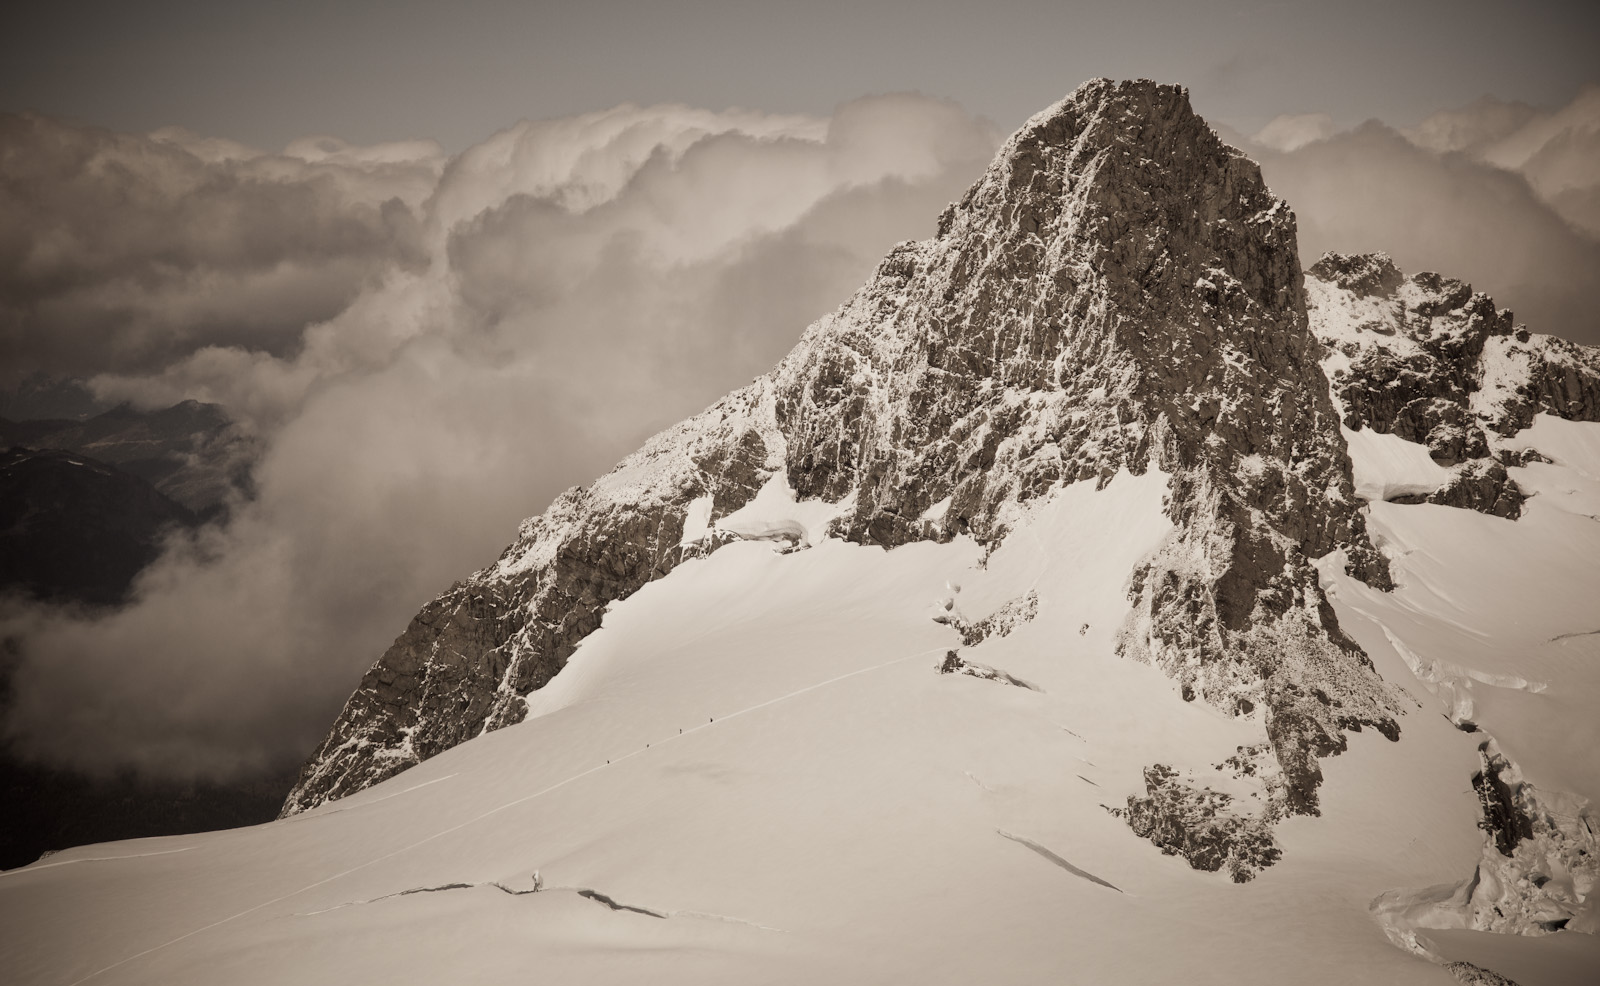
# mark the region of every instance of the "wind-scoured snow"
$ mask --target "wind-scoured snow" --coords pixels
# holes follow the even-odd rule
[[[1389,946],[1365,904],[1389,889],[1440,884],[1470,871],[1482,848],[1470,786],[1476,740],[1437,715],[1410,715],[1403,743],[1357,734],[1345,755],[1325,762],[1323,817],[1283,822],[1284,860],[1242,887],[1173,863],[1106,811],[1137,790],[1143,764],[1170,762],[1247,801],[1260,781],[1215,768],[1256,734],[1248,725],[1203,704],[1174,701],[1174,682],[1155,668],[1114,655],[1114,632],[1128,613],[1125,576],[1172,528],[1162,509],[1167,477],[1156,472],[1067,486],[1038,504],[992,555],[965,538],[883,550],[826,538],[803,552],[756,540],[729,544],[620,601],[540,696],[548,706],[359,794],[266,826],[137,843],[140,855],[83,866],[37,865],[0,879],[7,983],[503,982],[532,977],[591,982],[969,982],[1448,983],[1444,970]],[[1403,584],[1391,597],[1332,573],[1336,607],[1391,680],[1406,680],[1375,619],[1393,620],[1420,654],[1450,643],[1467,617],[1485,634],[1512,617],[1440,602],[1471,590],[1458,539],[1395,554]],[[970,613],[991,613],[1035,593],[1036,616],[978,645],[985,659],[1041,684],[1043,691],[996,687],[932,669],[959,633],[929,617],[930,603],[952,596]],[[1436,514],[1523,531],[1542,509],[1515,524],[1438,506],[1377,505],[1389,544],[1424,536],[1403,521]],[[614,910],[559,887],[584,887],[633,909]],[[1539,701],[1594,684],[1570,674]],[[65,852],[49,862],[114,855],[98,847]],[[1021,852],[995,831],[1051,853]],[[1499,709],[1484,709],[1484,728],[1501,725]],[[535,871],[549,890],[526,893]]]

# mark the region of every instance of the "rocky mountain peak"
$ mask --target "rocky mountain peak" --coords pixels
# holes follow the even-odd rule
[[[1316,813],[1317,759],[1344,749],[1343,731],[1369,725],[1397,737],[1395,702],[1361,650],[1340,631],[1310,560],[1340,550],[1353,574],[1386,588],[1387,565],[1368,540],[1338,419],[1319,361],[1325,351],[1309,331],[1292,211],[1266,188],[1257,166],[1215,137],[1178,86],[1094,80],[1030,121],[1007,142],[983,177],[941,216],[933,239],[898,245],[851,300],[813,325],[774,372],[658,437],[588,489],[570,491],[524,528],[500,560],[432,602],[375,665],[304,772],[286,813],[365,787],[475,734],[522,719],[526,695],[551,679],[612,602],[740,534],[717,525],[772,481],[794,498],[830,505],[831,523],[814,533],[885,546],[966,536],[995,547],[1032,505],[1063,485],[1158,469],[1169,476],[1170,538],[1129,577],[1130,616],[1118,639],[1126,657],[1154,662],[1175,679],[1175,700],[1202,700],[1261,729],[1252,770],[1275,778],[1266,806],[1221,824],[1212,808],[1193,811],[1192,780],[1158,765],[1146,772],[1148,797],[1129,799],[1129,824],[1167,850],[1242,880],[1270,860],[1270,824],[1286,812]]]
[[[942,216],[935,239],[898,246],[855,300],[814,327],[781,369],[780,419],[793,423],[788,475],[800,495],[834,499],[861,484],[850,533],[889,544],[924,532],[901,520],[952,494],[951,531],[988,538],[1004,532],[995,512],[1065,479],[1097,477],[1123,465],[1141,473],[1153,453],[1168,466],[1206,456],[1202,432],[1248,456],[1253,440],[1236,432],[1246,424],[1223,395],[1250,386],[1248,367],[1282,364],[1298,383],[1311,383],[1316,354],[1306,326],[1292,212],[1263,185],[1258,168],[1226,145],[1190,110],[1184,89],[1152,83],[1096,80],[1030,121],[1003,147],[985,176]],[[927,449],[915,478],[878,466],[890,444]],[[1007,491],[985,482],[986,502],[972,480],[998,460],[1011,458]],[[861,414],[831,412],[858,376]],[[1152,447],[1152,429],[1162,420],[1166,439]],[[814,421],[807,402],[823,410]]]

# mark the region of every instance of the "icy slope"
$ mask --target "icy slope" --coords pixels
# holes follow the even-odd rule
[[[1372,501],[1370,531],[1390,561],[1396,588],[1387,594],[1342,577],[1336,554],[1322,559],[1331,596],[1360,615],[1350,630],[1390,681],[1415,676],[1424,706],[1441,713],[1478,741],[1479,763],[1471,778],[1485,835],[1478,864],[1460,881],[1426,888],[1395,889],[1373,903],[1373,911],[1397,945],[1438,958],[1429,931],[1470,929],[1538,935],[1559,931],[1600,932],[1600,853],[1593,802],[1600,793],[1600,604],[1600,414],[1600,352],[1513,325],[1512,315],[1462,282],[1425,272],[1406,278],[1385,255],[1328,255],[1312,266],[1306,279],[1311,328],[1327,349],[1322,363],[1341,414],[1358,495]],[[1507,955],[1503,944],[1486,950],[1496,961]]]
[[[1481,857],[1460,882],[1424,890],[1400,890],[1374,905],[1379,915],[1402,939],[1410,932],[1460,927],[1528,934],[1600,930],[1600,848],[1594,804],[1600,797],[1600,615],[1600,510],[1600,424],[1570,422],[1544,415],[1504,446],[1540,449],[1543,459],[1508,471],[1529,498],[1517,522],[1431,505],[1374,504],[1372,529],[1394,558],[1397,587],[1392,594],[1376,593],[1335,573],[1335,600],[1361,615],[1353,631],[1373,655],[1386,651],[1399,657],[1421,684],[1412,690],[1428,710],[1444,714],[1479,745],[1481,759],[1474,776],[1485,833]],[[1379,630],[1385,640],[1363,639],[1362,625]]]
[[[1247,801],[1263,791],[1257,779],[1214,769],[1254,736],[1249,726],[1202,703],[1182,703],[1166,674],[1114,655],[1114,632],[1127,615],[1126,574],[1171,531],[1161,508],[1167,477],[1155,471],[1054,493],[989,558],[968,538],[884,550],[830,539],[806,551],[746,541],[684,564],[611,609],[525,721],[445,752],[392,780],[332,804],[258,828],[74,850],[0,877],[0,978],[13,983],[502,982],[536,977],[588,982],[930,982],[1449,983],[1443,971],[1389,946],[1364,907],[1381,890],[1451,879],[1479,852],[1468,776],[1476,762],[1475,741],[1437,716],[1409,716],[1404,743],[1356,734],[1347,753],[1326,763],[1324,817],[1282,824],[1285,860],[1243,886],[1176,864],[1106,811],[1142,790],[1141,769],[1152,761],[1213,775],[1216,787]],[[975,619],[1032,593],[1038,615],[966,647],[949,616]],[[1032,689],[938,670],[949,649],[1032,684]]]

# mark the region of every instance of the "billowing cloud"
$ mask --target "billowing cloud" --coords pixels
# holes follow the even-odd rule
[[[1406,270],[1434,270],[1469,281],[1535,329],[1591,343],[1600,342],[1600,87],[1588,86],[1566,105],[1551,111],[1485,96],[1463,107],[1434,114],[1414,128],[1400,132],[1374,120],[1342,132],[1320,114],[1280,116],[1253,137],[1224,134],[1259,160],[1269,184],[1293,206],[1299,219],[1301,252],[1308,263],[1324,251],[1387,251]]]
[[[1491,96],[1483,96],[1465,106],[1432,114],[1415,128],[1404,131],[1406,137],[1419,147],[1442,153],[1459,152],[1474,153],[1516,132],[1542,113],[1526,103],[1499,100]]]
[[[338,314],[383,271],[426,264],[415,208],[432,189],[443,162],[440,149],[417,144],[384,156],[341,147],[314,156],[310,147],[273,156],[171,130],[149,136],[115,134],[29,115],[0,115],[0,362],[13,377],[39,370],[59,375],[154,369],[207,345],[229,345],[278,354],[292,352],[305,325]]]
[[[223,776],[298,760],[320,737],[359,676],[428,597],[494,557],[521,521],[565,487],[592,479],[647,436],[769,368],[808,323],[848,297],[895,241],[931,234],[933,218],[977,176],[999,139],[991,127],[947,103],[909,95],[846,103],[827,119],[635,106],[563,120],[518,124],[445,163],[420,144],[354,149],[324,138],[269,156],[176,131],[122,140],[163,162],[180,154],[179,180],[158,169],[179,209],[219,169],[248,195],[287,195],[273,229],[299,230],[300,254],[286,232],[254,251],[235,241],[204,251],[199,237],[228,238],[227,228],[169,231],[198,267],[221,267],[231,252],[271,258],[251,271],[334,270],[341,243],[358,273],[309,312],[259,294],[255,303],[273,331],[220,330],[178,280],[157,283],[172,295],[139,353],[105,357],[92,384],[102,397],[157,407],[188,396],[225,403],[265,440],[254,502],[240,506],[228,526],[177,544],[139,580],[133,606],[93,617],[31,608],[10,613],[6,629],[24,642],[10,723],[16,742],[38,757],[86,768],[134,765],[153,772]],[[96,267],[80,261],[73,290],[84,293],[154,260],[129,248]],[[384,209],[404,211],[409,221],[380,231]],[[81,167],[62,180],[90,182],[96,171]]]

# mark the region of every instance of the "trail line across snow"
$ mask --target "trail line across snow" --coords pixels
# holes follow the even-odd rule
[[[593,774],[650,751],[651,745],[631,752],[573,775],[540,790],[513,800],[404,846],[290,892],[268,900],[126,957],[74,981],[70,986],[78,986],[116,968],[258,911],[405,853],[511,808],[527,803]],[[658,748],[719,724],[848,679],[944,651],[944,647],[925,649],[896,659],[848,672],[713,719],[654,744]],[[417,785],[409,791],[426,785]]]
[[[174,854],[188,851],[196,847],[188,846],[176,849],[111,856],[77,858],[45,863],[36,863],[30,866],[0,872],[0,878],[15,876],[27,871],[32,872],[46,868],[90,862],[122,860]]]

